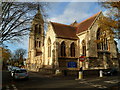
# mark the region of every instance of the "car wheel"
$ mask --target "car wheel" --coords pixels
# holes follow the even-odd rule
[[[15,75],[13,75],[13,80],[16,80]]]
[[[29,80],[29,77],[27,77],[26,80]]]

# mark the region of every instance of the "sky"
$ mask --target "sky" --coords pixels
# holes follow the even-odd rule
[[[74,22],[76,20],[79,22],[91,16],[100,11],[100,7],[99,7],[98,3],[90,2],[68,2],[70,3],[66,2],[64,2],[58,3],[57,2],[49,4],[51,5],[52,9],[47,12],[51,15],[50,16],[48,20],[57,22],[66,24],[70,24]]]
[[[99,12],[102,11],[103,11],[104,14],[107,12],[102,8],[100,6],[97,2],[49,2],[49,7],[50,8],[46,9],[46,14],[47,12],[48,16],[47,20],[50,21],[61,23],[65,24],[69,24],[68,25],[74,22],[75,21],[80,22]],[[22,40],[24,42],[21,42],[13,44],[7,44],[9,49],[11,49],[13,51],[19,48],[23,48],[27,50],[28,52],[28,36]],[[27,58],[27,55],[26,56]]]

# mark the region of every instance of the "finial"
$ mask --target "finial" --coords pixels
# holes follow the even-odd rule
[[[37,8],[38,12],[40,12],[40,8],[39,3]]]
[[[74,23],[77,23],[77,20],[75,20]]]

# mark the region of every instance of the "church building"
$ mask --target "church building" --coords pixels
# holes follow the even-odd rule
[[[27,67],[29,70],[38,71],[39,71],[45,68],[50,69],[57,69],[61,71],[64,70],[77,70],[81,67],[83,67],[84,70],[97,69],[106,69],[115,66],[117,66],[117,49],[116,44],[114,40],[110,41],[110,37],[104,38],[103,42],[99,43],[97,43],[94,41],[102,39],[100,37],[101,34],[105,34],[107,32],[102,32],[97,22],[98,19],[103,16],[102,12],[98,12],[98,13],[83,21],[79,23],[76,21],[69,25],[67,25],[55,22],[50,22],[48,23],[48,27],[46,32],[45,34],[44,27],[44,21],[42,16],[40,12],[40,10],[39,9],[36,15],[35,15],[31,25],[31,28],[29,36],[29,47],[28,52]],[[80,57],[83,56],[85,57],[81,59],[85,60],[82,62],[80,61]]]

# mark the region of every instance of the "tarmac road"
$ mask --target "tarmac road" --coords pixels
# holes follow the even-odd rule
[[[43,75],[39,74],[41,73],[29,72],[30,78],[29,80],[19,80],[17,81],[11,80],[10,76],[8,82],[5,83],[6,86],[4,86],[3,90],[30,90],[28,89],[33,90],[35,89],[40,90],[44,88],[52,88],[50,89],[55,88],[81,88],[81,90],[88,89],[96,90],[101,89],[118,90],[118,86],[120,86],[120,82],[118,78],[120,77],[116,76],[112,76],[106,77],[99,78],[101,77],[94,77],[90,78],[90,77],[79,80],[76,79],[76,77],[64,76],[57,76]],[[4,75],[4,78],[7,77],[7,73],[5,77]],[[5,80],[7,81],[7,79]],[[12,81],[9,81],[10,80]]]

